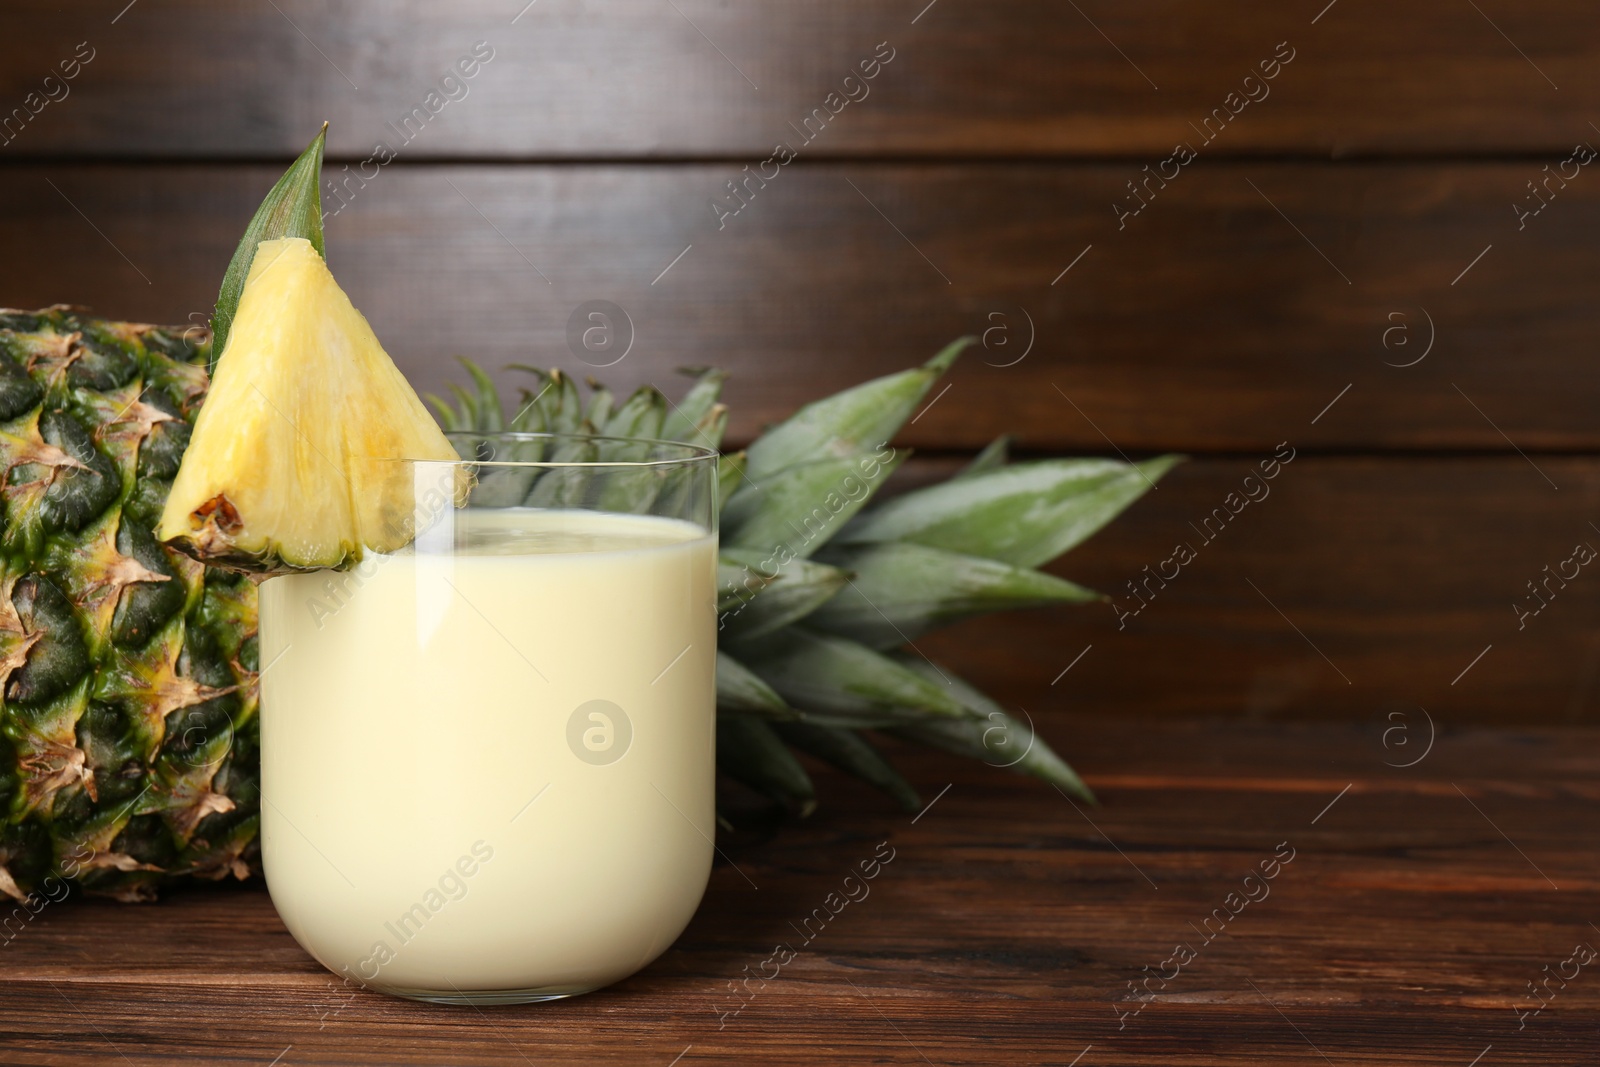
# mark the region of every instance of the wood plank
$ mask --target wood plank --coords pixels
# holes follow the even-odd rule
[[[904,433],[916,447],[974,448],[1009,430],[1034,449],[1260,451],[1286,439],[1320,449],[1481,449],[1568,450],[1600,447],[1600,381],[1588,367],[1597,325],[1587,286],[1600,253],[1589,237],[1600,225],[1600,181],[1583,173],[1519,231],[1510,205],[1539,170],[1533,163],[1323,166],[1198,160],[1119,230],[1112,206],[1132,165],[826,165],[790,167],[720,229],[707,204],[733,170],[723,166],[393,166],[329,204],[329,252],[335,271],[414,383],[430,391],[459,376],[448,357],[464,353],[491,367],[530,360],[629,387],[649,379],[671,386],[675,366],[712,363],[729,369],[735,441],[824,393],[919,361],[961,333],[983,334],[989,342],[956,371],[952,390]],[[25,166],[0,169],[0,304],[27,306],[67,300],[136,319],[204,321],[237,236],[277,171],[268,166]],[[569,323],[582,303],[599,298],[626,310],[636,339],[623,360],[569,346]]]
[[[360,992],[347,994],[291,941],[260,888],[233,886],[176,893],[154,907],[75,901],[50,906],[6,944],[1,1035],[9,1062],[468,1063],[931,1063],[1191,1064],[1353,1062],[1461,1067],[1492,1046],[1493,1064],[1575,1063],[1592,1053],[1600,987],[1585,970],[1519,1030],[1517,1011],[1534,1006],[1525,986],[1597,936],[1587,922],[1600,902],[1600,859],[1591,836],[1596,797],[1573,798],[1600,774],[1592,730],[1453,731],[1415,768],[1385,768],[1378,730],[1358,724],[1250,724],[1170,719],[1159,729],[1097,716],[1051,719],[1049,732],[1074,739],[1074,758],[1100,792],[1102,807],[1086,815],[1034,781],[922,751],[898,757],[928,797],[951,786],[915,823],[860,786],[819,771],[823,805],[812,819],[764,840],[727,841],[730,856],[761,888],[720,864],[700,913],[677,945],[640,975],[609,990],[552,1005],[478,1011],[417,1005]],[[736,1002],[728,989],[836,885],[839,871],[887,839],[896,853],[866,897],[837,916],[778,977]],[[1294,858],[1209,941],[1196,928],[1285,844]],[[1127,984],[1160,969],[1178,941],[1195,948],[1195,958],[1128,1017]]]
[[[1164,0],[1133,6],[1090,0],[1074,6],[1022,0],[998,4],[856,3],[834,0],[752,8],[705,0],[627,0],[601,5],[549,0],[527,8],[511,0],[476,0],[448,5],[326,4],[309,0],[225,6],[190,0],[119,0],[65,6],[26,0],[8,5],[8,31],[0,46],[0,103],[16,107],[84,40],[96,54],[59,104],[44,105],[6,154],[260,158],[294,154],[321,120],[332,119],[335,153],[361,160],[479,40],[496,56],[404,151],[413,158],[733,155],[759,160],[886,41],[895,59],[809,148],[834,155],[1163,155],[1216,108],[1241,108],[1216,147],[1227,152],[1313,154],[1551,152],[1593,135],[1588,123],[1600,107],[1600,14],[1583,0],[1473,6],[1438,0],[1401,5],[1343,2],[1201,4]],[[1268,83],[1243,83],[1280,49],[1294,60]],[[1260,96],[1259,104],[1228,103],[1229,92]]]

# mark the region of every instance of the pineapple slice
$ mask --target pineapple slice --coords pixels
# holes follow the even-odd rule
[[[163,512],[156,536],[203,562],[258,574],[349,566],[367,551],[390,552],[410,541],[414,523],[412,467],[396,459],[456,461],[459,457],[307,239],[286,238],[259,243],[225,348]]]

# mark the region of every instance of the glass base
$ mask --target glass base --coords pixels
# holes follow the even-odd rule
[[[409,1000],[448,1006],[505,1006],[556,1001],[588,993],[602,987],[596,986],[563,990],[541,989],[480,990],[438,990],[410,989],[373,986],[376,991]]]

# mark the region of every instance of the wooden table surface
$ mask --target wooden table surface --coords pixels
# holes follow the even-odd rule
[[[909,756],[907,767],[933,804],[914,822],[854,783],[819,775],[824,804],[809,822],[764,839],[730,843],[699,914],[678,944],[637,977],[599,993],[539,1007],[439,1008],[343,989],[290,940],[259,883],[176,893],[150,907],[76,900],[50,905],[0,949],[0,1061],[9,1064],[213,1062],[270,1064],[887,1063],[916,1064],[1400,1064],[1477,1065],[1594,1063],[1600,1051],[1600,962],[1580,963],[1600,941],[1599,745],[1584,730],[1441,731],[1430,751],[1422,712],[1412,721],[1303,725],[1055,720],[1048,732],[1100,793],[1102,807],[1082,810],[1045,785],[933,754]],[[863,899],[847,904],[775,978],[753,979],[778,942],[801,945],[795,926],[886,840],[894,853]],[[1129,984],[1143,978],[1149,992],[1133,1001]]]

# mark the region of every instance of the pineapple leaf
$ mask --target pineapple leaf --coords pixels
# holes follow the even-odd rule
[[[480,416],[477,398],[470,393],[457,383],[450,383],[449,388],[458,400],[458,417],[467,432],[478,432]]]
[[[474,443],[474,452],[488,464],[476,470],[476,487],[473,494],[473,501],[483,507],[516,507],[524,502],[536,480],[544,473],[540,468],[521,464],[536,464],[544,458],[545,444],[542,440],[521,438],[508,441],[478,441]]]
[[[519,506],[526,499],[535,480],[538,475],[536,469],[528,468],[487,466],[478,470],[473,500],[475,506],[499,508]]]
[[[478,422],[471,428],[480,433],[498,433],[504,429],[502,407],[497,390],[489,376],[473,362],[465,357],[457,357],[458,361],[465,367],[477,388],[477,409]]]
[[[615,399],[610,390],[592,378],[588,381],[591,391],[591,396],[585,417],[587,422],[592,426],[598,427],[604,425],[609,419],[614,408]]]
[[[1014,439],[1012,435],[1006,434],[998,437],[987,446],[952,478],[957,479],[964,478],[1004,467],[1009,459],[1009,451]]]
[[[508,424],[516,432],[546,432],[552,429],[552,414],[558,401],[550,396],[551,391],[556,388],[556,381],[542,369],[523,364],[508,364],[507,369],[519,370],[534,376],[537,386],[534,390],[522,389],[519,407]]]
[[[728,421],[727,407],[719,403],[714,405],[695,426],[690,436],[684,439],[689,443],[696,444],[715,449],[720,446]]]
[[[1021,722],[1004,712],[998,704],[959,677],[920,658],[898,653],[894,658],[906,668],[932,682],[946,682],[949,692],[976,716],[965,720],[927,720],[894,729],[897,735],[997,766],[1015,769],[1054,784],[1068,794],[1093,805],[1098,801],[1075,771],[1044,742],[1027,723]]]
[[[814,788],[808,775],[771,727],[758,719],[738,716],[719,716],[717,723],[717,763],[720,770],[729,777],[781,803],[797,807],[802,817],[810,814],[816,805]]]
[[[1101,459],[1060,459],[1017,464],[959,478],[905,494],[861,516],[840,533],[840,543],[907,541],[1027,567],[1043,565],[1090,537],[1147,490],[1183,457],[1168,455],[1133,464]]]
[[[803,721],[776,723],[774,729],[786,743],[853,775],[886,792],[908,813],[919,811],[921,804],[917,792],[878,750],[853,730]]]
[[[718,465],[718,486],[719,508],[725,508],[730,497],[743,479],[747,454],[744,450],[735,453],[725,453],[719,456]]]
[[[646,439],[656,439],[666,410],[665,396],[651,386],[642,386],[613,413],[598,433],[611,437],[641,439],[637,440],[598,440],[598,459],[605,462],[639,463],[651,459],[654,448]],[[605,510],[647,514],[661,491],[664,477],[672,477],[669,473],[641,467],[628,471],[620,471],[605,479],[596,505]]]
[[[827,458],[789,468],[779,476],[770,477],[759,489],[748,483],[732,495],[723,516],[723,544],[792,557],[807,557],[821,547],[859,511],[877,488],[909,453],[901,450],[882,459],[882,452],[855,454],[840,458]]]
[[[770,580],[744,564],[724,556],[719,557],[717,566],[718,594],[717,610],[719,614],[734,609],[760,591]]]
[[[674,406],[662,429],[662,434],[666,439],[689,442],[695,437],[697,426],[718,401],[726,372],[713,368],[694,368],[683,371],[696,377],[696,381],[680,402]]]
[[[537,403],[543,413],[546,431],[553,433],[579,433],[585,416],[573,377],[557,369],[549,372],[547,386],[541,389]]]
[[[217,361],[222,357],[243,290],[259,244],[264,241],[288,237],[305,238],[325,258],[320,191],[320,173],[328,125],[326,121],[317,136],[288,170],[273,186],[251,220],[225,272],[211,324],[213,338],[208,370],[214,374]]]
[[[519,391],[519,406],[507,428],[512,432],[525,433],[535,433],[543,431],[545,425],[543,412],[536,402],[537,394],[524,388]]]
[[[800,627],[792,627],[741,647],[741,657],[792,706],[803,709],[807,719],[843,726],[867,727],[910,722],[930,718],[967,719],[972,713],[941,684],[911,670],[899,662],[848,638],[812,632]]]
[[[749,476],[759,485],[767,476],[819,457],[844,457],[888,443],[932,385],[975,338],[965,336],[947,346],[923,366],[875,379],[804,406],[787,420],[762,434],[749,448]]]
[[[977,614],[1060,603],[1083,603],[1103,598],[1100,594],[1054,576],[985,558],[964,555],[908,542],[825,548],[825,560],[856,575],[843,590],[806,619],[808,624],[852,638],[878,650],[896,647],[933,628]],[[765,592],[752,603],[752,609],[771,593]]]
[[[435,408],[441,425],[446,432],[455,432],[461,428],[455,411],[445,400],[433,393],[426,393],[423,398],[426,402]]]
[[[573,507],[581,505],[592,479],[592,470],[583,466],[556,466],[544,471],[533,485],[525,501],[527,507]],[[596,462],[597,448],[592,440],[568,440],[561,441],[548,460],[554,464],[585,464]]]
[[[764,718],[797,718],[801,715],[786,704],[760,676],[729,654],[717,651],[717,707],[728,712],[744,712]]]
[[[597,424],[597,431],[605,436],[658,439],[666,412],[666,398],[654,387],[646,385],[639,388],[627,399],[603,425]]]
[[[1093,794],[1073,769],[1054,752],[1027,724],[997,710],[990,719],[932,720],[894,728],[890,731],[900,737],[988,763],[992,766],[1015,769],[1056,785],[1069,795],[1090,804],[1098,803]]]
[[[836,567],[803,559],[795,559],[774,568],[765,565],[760,552],[731,548],[723,551],[722,559],[742,566],[744,574],[754,576],[760,583],[754,592],[737,598],[723,613],[719,622],[731,639],[749,639],[770,633],[811,614],[837,594],[849,580],[848,573]],[[745,581],[741,581],[738,590],[748,589]]]
[[[798,713],[787,705],[762,679],[726,652],[719,651],[717,655],[717,707],[723,711],[752,714],[764,718],[778,720],[790,720],[798,718]]]

